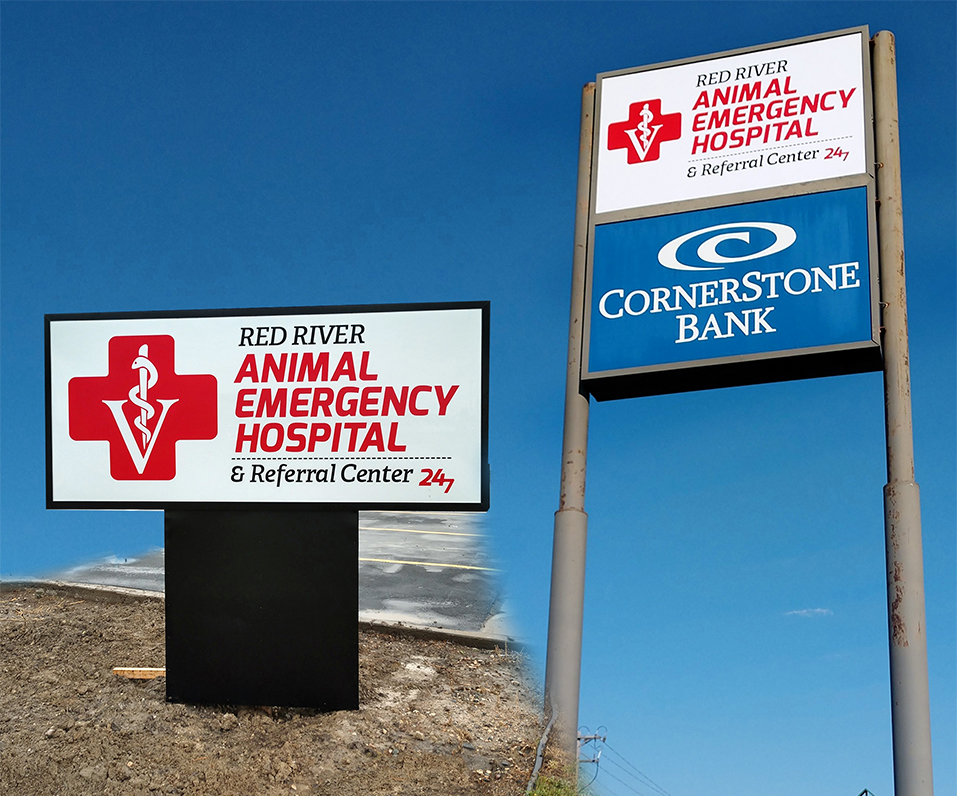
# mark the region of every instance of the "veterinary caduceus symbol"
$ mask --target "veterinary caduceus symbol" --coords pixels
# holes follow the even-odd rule
[[[141,432],[142,446],[137,446],[135,437],[123,410],[126,400],[104,400],[112,414],[137,471],[141,476],[144,471],[169,410],[179,399],[159,399],[160,415],[152,431],[147,424],[156,414],[157,410],[148,400],[148,391],[158,383],[158,368],[149,360],[149,346],[145,344],[139,347],[138,354],[131,364],[131,368],[138,371],[138,383],[128,391],[128,401],[140,408],[139,416],[133,418],[133,426]]]
[[[148,358],[148,345],[142,345],[139,350],[139,354],[134,360],[131,367],[139,371],[139,379],[138,390],[135,386],[129,393],[129,400],[141,408],[140,417],[134,422],[137,428],[141,430],[143,437],[143,449],[147,447],[152,434],[146,426],[146,422],[155,415],[155,410],[148,402],[148,389],[156,385],[158,374],[156,367]]]
[[[109,342],[109,375],[100,377],[91,376],[71,378],[69,386],[70,436],[77,441],[104,440],[110,442],[110,474],[114,480],[171,480],[176,474],[175,442],[185,439],[212,439],[217,434],[216,379],[210,374],[180,375],[174,371],[174,339],[167,335],[112,337]]]
[[[660,99],[651,99],[629,104],[629,118],[624,121],[610,124],[608,128],[607,145],[609,150],[626,149],[628,164],[642,163],[657,160],[659,156],[659,147],[661,143],[679,139],[681,134],[681,113],[662,114]]]
[[[640,114],[641,122],[637,125],[636,130],[639,134],[638,137],[640,149],[640,155],[643,160],[646,157],[652,142],[661,125],[656,125],[653,129],[648,124],[654,119],[654,115],[649,111],[647,102],[642,107]]]

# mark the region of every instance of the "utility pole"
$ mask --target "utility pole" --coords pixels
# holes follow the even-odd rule
[[[933,796],[926,630],[919,489],[915,479],[904,258],[895,45],[893,34],[882,30],[872,40],[877,185],[883,337],[885,410],[888,484],[884,487],[885,523],[894,776],[896,796]]]
[[[601,756],[601,751],[600,749],[595,757],[588,759],[581,759],[581,750],[583,746],[593,741],[600,741],[604,743],[607,737],[599,734],[591,734],[589,735],[578,735],[577,740],[577,753],[578,763],[598,763]]]
[[[595,84],[590,82],[583,87],[568,353],[566,383],[562,464],[559,508],[555,515],[545,685],[546,708],[556,717],[556,743],[577,773],[577,735],[580,686],[587,520],[584,504],[589,405],[587,397],[580,393],[580,369],[584,307],[585,275],[591,171]]]

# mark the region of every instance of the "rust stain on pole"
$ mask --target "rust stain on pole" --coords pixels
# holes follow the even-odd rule
[[[891,617],[892,639],[894,644],[899,647],[907,647],[908,643],[906,635],[906,628],[903,620],[900,614],[900,607],[903,600],[903,588],[899,586],[896,590],[896,595],[892,606]]]

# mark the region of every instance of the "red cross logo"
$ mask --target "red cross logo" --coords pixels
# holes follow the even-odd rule
[[[627,152],[627,163],[632,164],[659,159],[659,146],[661,142],[679,139],[681,134],[681,113],[661,114],[661,99],[639,101],[629,106],[629,117],[626,121],[610,124],[608,130],[608,150],[625,148]]]
[[[69,432],[72,439],[80,441],[103,440],[110,442],[110,473],[114,480],[171,480],[176,474],[175,445],[178,440],[208,440],[217,436],[217,385],[214,375],[177,375],[174,370],[174,338],[167,335],[117,336],[109,340],[109,375],[100,377],[75,377],[69,381]]]

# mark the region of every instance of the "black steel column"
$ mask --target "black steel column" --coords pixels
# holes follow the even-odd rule
[[[358,708],[358,512],[310,510],[166,510],[165,515],[166,579],[166,635],[167,701],[190,703],[311,707],[327,711]]]

